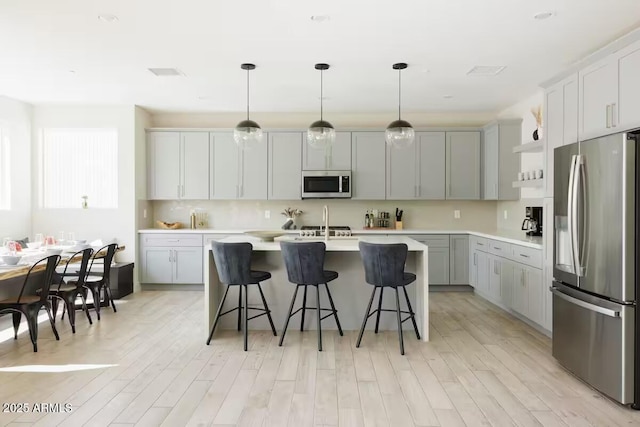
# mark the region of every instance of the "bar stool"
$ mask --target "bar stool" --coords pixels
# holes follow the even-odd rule
[[[228,286],[219,305],[212,328],[206,343],[209,346],[220,317],[238,309],[238,332],[242,326],[244,338],[244,351],[248,350],[248,321],[255,318],[266,314],[268,318],[273,334],[277,335],[270,311],[259,282],[272,278],[269,272],[251,270],[251,262],[252,244],[247,242],[228,243],[213,241],[211,245],[214,259],[220,281]],[[248,307],[248,285],[257,285],[265,309],[260,308]],[[238,306],[223,313],[221,311],[229,290],[233,286],[239,286]],[[263,312],[248,318],[248,310],[257,310]],[[243,299],[243,287],[244,289],[244,302]]]
[[[356,347],[360,346],[365,327],[370,316],[376,313],[376,320],[375,333],[378,334],[380,315],[381,311],[396,312],[400,349],[400,353],[404,355],[402,324],[411,318],[418,341],[420,336],[415,318],[406,289],[406,286],[416,280],[416,274],[404,272],[404,268],[409,247],[404,243],[392,244],[375,244],[360,241],[359,248],[365,271],[365,281],[374,287],[359,334]],[[386,286],[395,289],[396,310],[382,309],[382,303],[383,291]],[[399,286],[403,289],[409,311],[401,311],[398,290]],[[371,308],[377,289],[380,289],[377,309],[371,312]],[[401,320],[401,314],[410,314],[407,318]]]
[[[304,331],[305,310],[316,310],[318,329],[317,333],[318,339],[318,350],[322,351],[321,321],[330,316],[334,316],[340,335],[344,336],[327,283],[337,278],[339,273],[332,271],[328,271],[323,269],[326,250],[324,242],[289,242],[281,241],[281,250],[289,281],[297,285],[291,303],[281,336],[279,345],[282,346],[289,322],[291,317],[301,311],[300,331]],[[316,290],[316,308],[306,306],[307,286],[314,286]],[[320,294],[319,287],[324,283],[331,309],[324,309],[320,307]],[[304,291],[302,306],[293,312],[298,290],[303,285]],[[331,311],[331,313],[321,317],[321,311]]]

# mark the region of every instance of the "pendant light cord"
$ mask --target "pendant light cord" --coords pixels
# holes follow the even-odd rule
[[[323,119],[323,71],[321,68],[321,97],[320,95],[321,106],[320,111],[321,109],[321,122]]]
[[[398,102],[398,120],[401,120],[401,69],[398,69],[399,75],[399,84],[398,97],[399,101]]]
[[[249,69],[247,69],[247,120],[249,120]]]

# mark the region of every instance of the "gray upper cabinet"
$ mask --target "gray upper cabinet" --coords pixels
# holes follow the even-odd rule
[[[640,94],[640,62],[640,40],[615,53],[617,59],[619,80],[619,109],[618,119],[616,125],[622,130],[632,129],[640,126]]]
[[[239,198],[249,200],[267,200],[267,181],[268,173],[267,168],[268,150],[267,135],[265,135],[263,142],[259,145],[249,150],[241,151],[240,154],[241,159],[240,166]]]
[[[466,285],[470,283],[469,272],[469,235],[450,235],[450,244],[449,248],[450,252],[450,265],[449,284]]]
[[[351,170],[351,156],[352,152],[351,141],[351,132],[336,132],[336,139],[333,145],[325,149],[315,149],[310,146],[304,140],[302,150],[302,164],[303,170]]]
[[[149,132],[147,136],[148,152],[148,199],[207,199],[209,192],[209,145],[207,132]]]
[[[446,199],[480,200],[480,132],[476,131],[457,131],[455,132],[446,132],[446,177],[447,181],[446,190]]]
[[[611,57],[607,57],[587,67],[579,72],[580,108],[580,130],[579,135],[581,140],[589,139],[606,134],[613,133],[617,124],[618,98],[618,72],[617,61]]]
[[[445,198],[445,139],[445,132],[416,132],[416,147],[417,151],[416,156],[418,160],[417,195],[418,199],[444,200]]]
[[[210,189],[210,199],[216,199],[226,200],[239,198],[239,188],[240,152],[231,132],[213,132],[210,134],[211,154],[211,158],[210,163],[212,167]]]
[[[513,148],[521,144],[521,119],[515,120],[499,121],[488,126],[484,129],[483,160],[483,200],[519,200],[519,189],[512,186],[512,182],[517,179],[517,175],[520,170],[520,156],[513,152]]]
[[[416,156],[416,143],[403,149],[398,149],[387,145],[386,152],[386,199],[395,200],[413,199],[417,198],[417,184],[416,180],[417,174],[417,166],[418,160]]]
[[[294,200],[301,199],[301,186],[302,154],[303,132],[269,132],[268,137],[268,199],[277,200]]]
[[[352,199],[369,200],[385,200],[386,189],[385,184],[386,179],[385,170],[386,145],[384,132],[352,132]]]

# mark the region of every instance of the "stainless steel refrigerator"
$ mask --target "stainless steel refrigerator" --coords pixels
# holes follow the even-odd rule
[[[623,404],[631,404],[637,409],[640,398],[638,334],[640,330],[636,306],[638,295],[636,269],[639,254],[637,193],[640,189],[638,182],[638,163],[640,132],[622,133],[556,148],[554,152],[554,217],[553,320],[552,352],[555,358],[566,368],[598,390]]]

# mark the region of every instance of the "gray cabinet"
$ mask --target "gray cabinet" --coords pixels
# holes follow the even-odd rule
[[[449,284],[465,285],[470,283],[469,270],[469,235],[451,235],[449,248],[450,252],[449,259],[450,265]]]
[[[609,56],[587,67],[579,72],[580,101],[580,140],[588,139],[610,133],[614,133],[618,122],[618,68],[616,59]]]
[[[184,234],[149,233],[140,235],[141,282],[152,284],[203,284],[203,258],[202,235]]]
[[[447,285],[450,283],[449,276],[450,266],[449,235],[411,235],[410,237],[428,246],[429,282],[430,285]]]
[[[302,190],[301,186],[302,154],[303,132],[269,132],[268,137],[268,199],[275,200],[297,200],[301,199]]]
[[[386,199],[391,200],[398,200],[413,199],[417,198],[417,168],[418,160],[416,154],[416,143],[403,149],[398,149],[388,145],[386,147]]]
[[[302,153],[302,166],[303,170],[351,170],[351,157],[352,153],[351,140],[351,132],[336,132],[336,139],[333,145],[325,149],[315,149],[303,140]]]
[[[480,200],[480,132],[472,131],[461,131],[459,132],[446,132],[446,199]]]
[[[209,139],[208,132],[149,132],[147,136],[148,166],[148,199],[207,199],[209,195]]]
[[[476,284],[475,289],[481,293],[485,295],[489,295],[490,286],[489,279],[489,255],[485,252],[479,250],[475,250],[476,258]]]
[[[268,145],[266,139],[259,146],[254,147],[250,150],[240,151],[240,164],[239,199],[254,200],[267,200],[268,156]]]
[[[352,199],[367,200],[385,200],[386,162],[386,145],[384,132],[352,132]]]
[[[484,140],[482,156],[483,172],[483,200],[519,200],[519,189],[512,186],[512,182],[517,179],[517,175],[520,170],[520,156],[513,152],[513,148],[521,144],[521,119],[515,120],[502,120],[491,124],[484,129]]]
[[[640,80],[638,77],[640,74],[640,40],[615,53],[618,65],[619,87],[618,95],[619,97],[619,104],[618,125],[621,131],[634,128],[640,126],[640,104],[637,99],[640,99]]]

